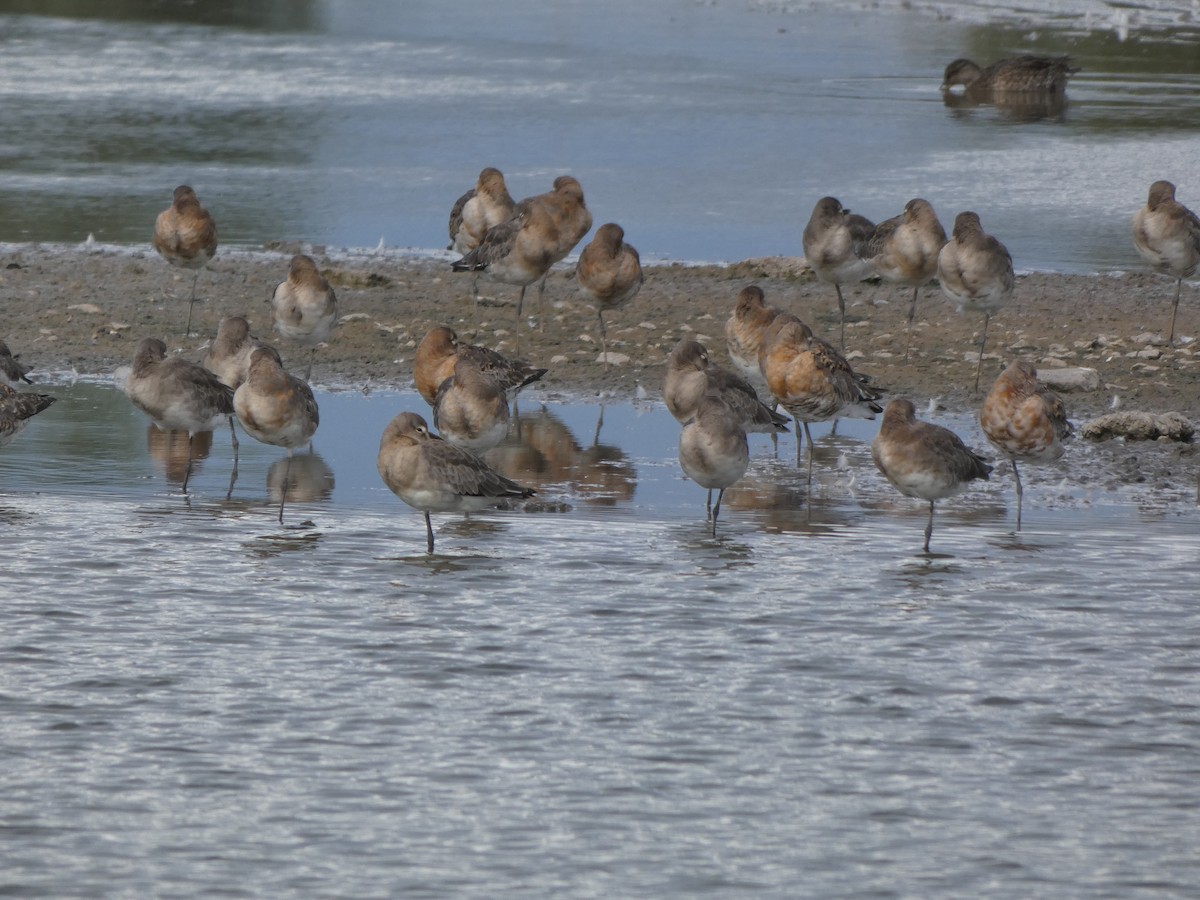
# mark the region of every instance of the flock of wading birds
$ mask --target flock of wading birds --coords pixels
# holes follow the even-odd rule
[[[866,377],[854,372],[842,354],[794,315],[768,307],[759,287],[743,288],[725,328],[733,372],[712,362],[705,347],[685,338],[669,355],[663,390],[664,404],[681,424],[678,452],[683,472],[708,491],[708,513],[714,535],[723,492],[744,476],[749,464],[747,433],[788,431],[787,410],[796,429],[798,466],[805,434],[809,445],[807,475],[810,490],[813,454],[809,423],[884,414],[870,451],[877,467],[901,493],[930,503],[923,550],[928,553],[936,502],[989,475],[993,468],[949,429],[916,419],[913,402],[899,397],[882,408]],[[510,399],[548,371],[459,340],[451,329],[437,326],[424,337],[414,357],[414,382],[431,408],[436,435],[421,414],[403,411],[388,424],[381,438],[376,467],[388,488],[424,515],[428,553],[435,548],[430,512],[474,511],[534,492],[493,470],[480,455],[507,435]],[[976,212],[959,212],[949,239],[929,202],[913,198],[898,216],[875,225],[828,196],[818,201],[803,234],[804,253],[817,278],[835,287],[845,338],[842,286],[872,275],[913,290],[907,322],[913,323],[919,290],[934,279],[961,309],[984,314],[976,387],[990,318],[1010,300],[1015,282],[1011,258],[1004,245],[984,231]],[[231,429],[236,474],[238,446],[234,418],[258,441],[293,451],[311,442],[320,420],[317,403],[306,378],[287,372],[275,348],[254,338],[244,317],[226,317],[200,364],[167,355],[165,342],[151,336],[140,341],[123,390],[159,429],[187,431],[190,441],[227,421]],[[520,317],[526,290],[569,254],[593,226],[578,180],[560,175],[549,192],[514,203],[499,170],[485,167],[473,188],[456,201],[449,218],[450,248],[462,254],[453,270],[480,272],[521,289],[515,306]],[[988,440],[1011,462],[1016,487],[1018,531],[1021,525],[1022,489],[1017,462],[1044,463],[1059,458],[1071,429],[1062,401],[1038,381],[1035,366],[1018,360],[1002,372],[983,401],[979,421]],[[1151,266],[1178,279],[1169,340],[1173,341],[1182,279],[1200,268],[1200,219],[1174,198],[1174,184],[1156,180],[1132,222],[1133,243]],[[604,313],[627,304],[639,291],[643,278],[639,258],[618,224],[603,224],[579,256],[576,271],[580,292],[597,308],[605,362],[608,358]],[[282,336],[313,347],[329,339],[338,320],[336,295],[310,257],[296,254],[272,298],[274,327]],[[197,276],[217,250],[217,225],[186,184],[156,220],[153,247],[172,265],[195,271],[185,333],[189,333]],[[0,387],[0,444],[12,439],[29,418],[53,403],[53,396]],[[0,369],[11,382],[28,381],[27,372],[0,341]],[[283,522],[287,472],[278,517]],[[182,491],[192,471],[190,452]],[[962,71],[963,59],[946,70]]]

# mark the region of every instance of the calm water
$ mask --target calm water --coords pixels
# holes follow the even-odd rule
[[[441,250],[450,206],[485,164],[501,167],[516,198],[543,192],[562,171],[579,176],[598,224],[618,220],[644,256],[677,260],[727,260],[800,252],[800,233],[817,198],[829,193],[876,221],[898,213],[912,196],[929,198],[948,227],[958,211],[974,208],[1024,269],[1084,272],[1141,266],[1128,236],[1128,220],[1158,177],[1176,181],[1184,203],[1200,204],[1194,169],[1200,150],[1200,9],[1187,0],[1152,0],[1135,7],[1085,0],[1058,0],[1033,11],[990,1],[940,4],[628,0],[505,3],[502,16],[491,3],[351,2],[164,4],[147,0],[110,5],[80,0],[0,0],[0,241],[143,243],[176,184],[190,182],[216,216],[225,243],[252,246],[283,238],[342,246]],[[1083,70],[1071,83],[1069,108],[1062,118],[1026,122],[989,110],[947,110],[937,89],[945,63],[964,53],[983,61],[1027,51],[1071,55]],[[63,11],[79,18],[21,15],[32,8]]]
[[[727,501],[717,539],[705,530],[702,490],[683,478],[674,457],[678,427],[662,408],[525,397],[515,438],[492,458],[540,492],[536,509],[436,518],[439,554],[425,557],[422,519],[383,488],[373,468],[378,435],[396,411],[423,408],[415,394],[323,392],[315,457],[297,457],[299,490],[278,525],[271,485],[283,453],[245,438],[231,499],[229,435],[216,433],[185,497],[177,491],[182,463],[109,384],[54,385],[60,400],[3,452],[0,513],[6,532],[4,635],[0,648],[0,892],[16,896],[660,897],[665,896],[1186,896],[1200,883],[1200,707],[1195,480],[1116,488],[1090,475],[1113,449],[1075,445],[1069,458],[1082,483],[1066,484],[1063,469],[1027,469],[1026,531],[1014,537],[1008,477],[941,506],[931,558],[919,554],[924,513],[881,481],[866,453],[874,422],[818,428],[817,484],[808,510],[791,443],[754,435],[752,472]],[[978,429],[967,419],[940,419],[980,446]]]

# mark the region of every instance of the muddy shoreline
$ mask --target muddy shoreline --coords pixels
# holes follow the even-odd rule
[[[607,369],[602,364],[596,315],[577,293],[571,266],[560,266],[549,277],[541,316],[535,287],[527,292],[524,322],[515,320],[516,288],[479,278],[480,302],[474,302],[471,273],[451,273],[448,257],[423,257],[397,252],[327,252],[320,248],[278,246],[260,251],[224,250],[199,277],[192,337],[182,337],[193,274],[169,267],[147,246],[69,248],[10,244],[0,250],[0,296],[6,316],[1,336],[44,381],[57,371],[103,377],[128,364],[141,337],[160,336],[172,349],[198,360],[223,315],[245,315],[258,335],[277,344],[288,367],[303,370],[309,352],[271,333],[269,298],[296,250],[311,251],[338,293],[342,323],[332,340],[316,354],[312,380],[323,387],[410,387],[414,346],[431,326],[447,323],[467,339],[549,367],[542,390],[554,396],[659,396],[665,356],[682,336],[704,342],[715,360],[727,360],[723,326],[742,287],[757,283],[771,305],[796,313],[828,340],[837,340],[837,306],[833,288],[817,281],[799,257],[766,258],[727,265],[647,265],[644,288],[630,305],[607,314],[609,352],[625,359]],[[1116,395],[1122,408],[1179,413],[1194,421],[1200,417],[1200,342],[1164,343],[1175,282],[1147,272],[1089,276],[1046,274],[1021,275],[1012,303],[991,319],[980,393],[1009,361],[1021,356],[1043,368],[1084,366],[1098,372],[1099,388],[1063,394],[1073,420],[1107,413]],[[933,397],[949,411],[972,411],[981,399],[971,391],[983,317],[958,313],[935,285],[922,290],[913,331],[905,331],[909,296],[885,284],[865,282],[845,290],[847,305],[846,353],[853,366],[885,391],[885,397],[907,396],[924,406]],[[1176,335],[1200,333],[1200,305],[1195,287],[1185,283]]]

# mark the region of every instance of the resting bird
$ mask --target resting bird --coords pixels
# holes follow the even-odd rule
[[[536,493],[497,473],[482,459],[469,451],[446,442],[430,431],[424,419],[415,413],[405,412],[394,417],[383,433],[377,458],[377,469],[386,486],[403,501],[424,514],[427,536],[427,553],[434,552],[434,538],[429,512],[466,512],[480,510],[508,500],[527,498]]]
[[[1154,269],[1177,278],[1177,287],[1171,320],[1169,342],[1174,343],[1175,323],[1183,279],[1195,273],[1200,263],[1200,221],[1196,214],[1175,199],[1175,184],[1161,179],[1150,186],[1147,204],[1136,212],[1132,221],[1132,234],[1135,248]]]
[[[195,270],[185,335],[189,334],[199,272],[215,255],[219,243],[214,218],[200,203],[194,190],[189,185],[180,185],[174,191],[172,205],[160,213],[156,219],[153,237],[153,247],[170,265]]]
[[[521,201],[509,219],[489,229],[478,246],[451,265],[454,271],[485,271],[498,281],[519,286],[516,315],[521,315],[525,293],[528,286],[540,280],[539,309],[547,273],[554,264],[566,257],[591,228],[592,217],[585,204],[582,187],[574,177],[564,175],[555,179],[553,190]]]
[[[929,517],[925,532],[924,552],[928,553],[933,524],[935,501],[961,492],[973,480],[988,478],[993,468],[983,458],[966,446],[958,436],[946,428],[916,419],[914,406],[910,400],[897,398],[887,404],[880,430],[871,445],[872,458],[877,468],[903,495],[929,501]]]
[[[1006,368],[997,379],[982,405],[980,413],[980,424],[988,440],[1011,461],[1014,476],[1017,502],[1016,531],[1021,529],[1023,492],[1017,461],[1035,464],[1049,463],[1061,457],[1064,451],[1062,442],[1073,433],[1062,400],[1038,380],[1036,367],[1026,361],[1015,361]]]
[[[806,259],[820,281],[834,284],[838,302],[840,322],[840,348],[845,351],[845,302],[840,285],[861,281],[871,273],[871,266],[859,256],[862,245],[876,226],[871,221],[844,208],[838,200],[832,197],[824,197],[818,201],[803,232],[802,243]]]

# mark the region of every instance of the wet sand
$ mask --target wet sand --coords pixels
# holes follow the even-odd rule
[[[708,345],[714,360],[726,360],[724,326],[742,286],[758,284],[771,305],[797,314],[828,340],[837,341],[837,308],[833,288],[817,281],[800,258],[766,258],[724,266],[648,265],[644,287],[632,303],[607,315],[610,353],[626,358],[606,370],[600,357],[597,315],[580,297],[570,266],[557,267],[546,284],[544,315],[539,316],[536,285],[525,296],[526,322],[515,321],[516,289],[481,276],[479,305],[472,298],[472,274],[451,272],[448,261],[393,254],[313,254],[338,293],[342,324],[329,344],[317,351],[312,381],[328,387],[410,387],[413,350],[428,328],[447,323],[465,338],[549,367],[542,389],[568,396],[659,394],[665,357],[682,336]],[[271,333],[269,297],[286,272],[293,246],[258,252],[226,250],[200,275],[192,338],[182,338],[192,274],[168,266],[148,248],[61,249],[31,245],[6,247],[0,254],[0,293],[6,310],[2,338],[39,374],[73,370],[82,375],[108,375],[129,362],[141,337],[160,336],[172,349],[198,360],[223,315],[245,314],[256,334],[277,344],[288,367],[304,370],[309,352]],[[1031,359],[1043,370],[1060,364],[1096,369],[1102,385],[1098,390],[1063,394],[1073,418],[1081,420],[1107,412],[1114,393],[1124,408],[1200,416],[1200,342],[1169,348],[1162,339],[1169,322],[1174,281],[1148,272],[1092,276],[1033,274],[1020,277],[1013,301],[990,322],[980,393],[1013,357]],[[847,289],[847,357],[889,396],[910,396],[921,406],[935,396],[948,411],[971,411],[982,399],[971,392],[983,317],[958,313],[935,285],[922,290],[913,331],[904,328],[910,293],[866,281]],[[1177,330],[1181,336],[1200,332],[1200,294],[1185,283]]]

